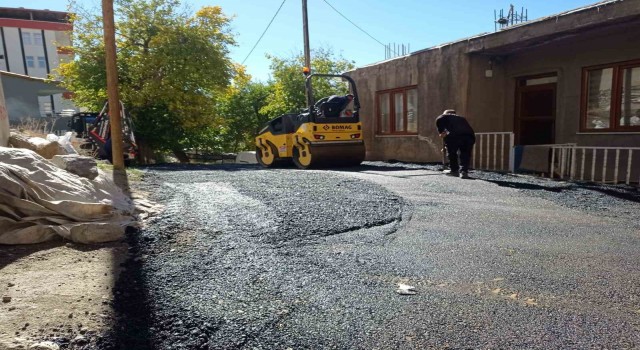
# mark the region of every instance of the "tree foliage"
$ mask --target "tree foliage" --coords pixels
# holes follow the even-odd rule
[[[284,113],[297,112],[306,107],[302,54],[287,58],[268,56],[271,61],[271,78],[265,83],[252,80],[243,66],[233,63],[229,57],[229,48],[236,43],[229,29],[230,20],[217,5],[205,7],[190,15],[177,0],[116,0],[116,39],[120,96],[133,119],[137,135],[147,147],[157,151],[178,151],[193,148],[204,150],[235,152],[254,148],[253,141],[256,133],[267,121]],[[105,61],[101,13],[90,13],[80,8],[70,8],[73,13],[72,49],[76,56],[74,60],[62,63],[56,73],[68,89],[74,93],[74,103],[92,110],[99,110],[107,99]],[[331,49],[318,49],[312,53],[312,69],[314,73],[339,74],[354,68],[353,63],[340,57],[336,59]],[[346,92],[345,86],[328,80],[318,80],[314,87],[314,96],[321,97]]]
[[[132,115],[138,135],[155,150],[174,150],[192,147],[196,144],[214,142],[210,134],[223,133],[216,126],[222,125],[224,120],[215,110],[216,101],[223,97],[235,71],[229,56],[229,47],[236,43],[229,29],[230,18],[224,15],[220,6],[204,7],[191,16],[183,11],[178,0],[116,0],[116,39],[118,63],[120,96]],[[106,100],[106,79],[101,16],[76,11],[85,15],[76,15],[73,19],[72,48],[76,56],[75,60],[60,64],[58,72],[68,89],[74,92],[74,103],[95,110]]]
[[[271,94],[266,105],[262,108],[262,112],[272,117],[291,112],[297,112],[306,107],[305,88],[305,78],[301,71],[304,64],[304,56],[301,54],[290,58],[281,58],[273,56],[268,56],[271,62],[272,79],[269,83],[271,88]],[[321,48],[312,52],[311,67],[312,73],[333,74],[340,74],[355,68],[354,63],[341,57],[335,58],[331,49]],[[327,79],[318,79],[313,81],[313,93],[316,99],[336,94],[347,94],[346,85]]]
[[[225,150],[235,152],[242,150],[250,150],[254,148],[254,138],[259,128],[269,120],[270,116],[260,111],[265,105],[270,92],[269,85],[259,82],[252,81],[250,76],[246,74],[243,66],[237,65],[235,77],[232,83],[228,88],[224,96],[220,101],[217,108],[220,114],[225,116],[225,128],[222,136],[222,140]]]

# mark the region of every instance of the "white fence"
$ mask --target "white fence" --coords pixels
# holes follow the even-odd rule
[[[476,133],[476,142],[473,149],[472,164],[474,169],[491,170],[514,172],[514,132],[484,132],[482,133]]]
[[[550,175],[551,179],[557,176],[562,179],[576,180],[617,184],[622,182],[628,185],[637,180],[640,184],[640,151],[640,147],[608,147],[586,146],[564,145],[553,145],[551,153]],[[633,164],[637,164],[634,169]]]

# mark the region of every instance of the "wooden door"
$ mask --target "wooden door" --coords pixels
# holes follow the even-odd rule
[[[556,97],[557,76],[553,75],[551,76],[542,76],[523,78],[518,79],[516,91],[515,131],[516,135],[516,144],[525,145],[554,144],[555,139]]]

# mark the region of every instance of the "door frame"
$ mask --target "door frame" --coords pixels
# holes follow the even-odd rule
[[[558,89],[557,72],[546,73],[516,77],[514,109],[514,140],[516,145],[520,145],[521,134],[520,125],[522,117],[520,116],[521,110],[521,93],[526,91],[547,90],[551,89],[553,92],[554,98],[552,102],[552,115],[553,119],[552,142],[553,144],[555,142],[556,134],[556,130]],[[533,85],[529,86],[523,85],[527,80],[543,78],[547,78],[550,77],[556,77],[556,82]],[[537,117],[532,117],[528,120],[535,120]]]

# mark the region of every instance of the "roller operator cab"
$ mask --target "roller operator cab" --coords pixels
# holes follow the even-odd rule
[[[259,163],[265,167],[270,167],[291,161],[298,167],[303,169],[325,167],[353,166],[361,163],[365,157],[365,150],[359,113],[360,106],[354,81],[345,75],[313,74],[307,77],[305,84],[308,94],[308,109],[300,114],[286,114],[269,121],[258,133],[256,140],[256,156]],[[315,102],[311,92],[311,81],[318,78],[340,78],[349,83],[349,93],[345,95],[334,95],[323,98]]]

